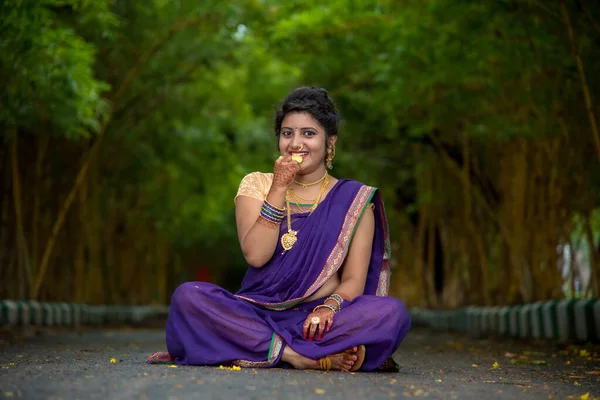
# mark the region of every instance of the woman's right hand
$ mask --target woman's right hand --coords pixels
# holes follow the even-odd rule
[[[275,162],[274,167],[274,173],[273,177],[272,188],[283,189],[287,189],[292,183],[296,175],[300,168],[300,164],[296,161],[292,160],[290,155],[280,156]]]

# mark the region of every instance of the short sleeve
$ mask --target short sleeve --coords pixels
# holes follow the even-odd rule
[[[272,174],[267,174],[259,172],[254,172],[246,175],[242,180],[239,186],[237,194],[234,199],[234,201],[240,196],[250,197],[261,201],[265,200],[272,182]]]

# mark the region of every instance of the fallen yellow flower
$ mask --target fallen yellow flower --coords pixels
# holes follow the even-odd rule
[[[314,391],[317,394],[324,394],[325,392],[325,390],[319,388],[315,388]]]
[[[494,362],[493,366],[492,367],[493,369],[497,369],[501,367],[500,366],[498,362]]]
[[[118,360],[115,358],[110,358],[110,363],[114,363],[114,364],[118,363]]]
[[[177,368],[177,365],[169,365],[169,368]]]
[[[582,395],[581,396],[581,400],[588,400],[589,398],[590,393],[589,392]]]
[[[218,369],[223,370],[230,370],[237,371],[241,370],[241,367],[238,366],[226,367],[222,365],[221,364],[218,368]]]

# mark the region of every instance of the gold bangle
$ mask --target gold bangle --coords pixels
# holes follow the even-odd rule
[[[339,310],[336,310],[334,306],[329,305],[325,304],[320,304],[322,305],[317,305],[313,310],[313,312],[321,308],[327,308],[333,311],[335,315]]]

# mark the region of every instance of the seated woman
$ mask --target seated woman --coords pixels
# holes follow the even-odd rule
[[[251,173],[243,178],[235,200],[237,227],[241,249],[249,267],[238,293],[232,294],[215,285],[198,282],[187,282],[178,287],[173,295],[166,330],[167,353],[155,353],[147,359],[149,363],[172,362],[182,365],[213,365],[226,364],[247,367],[292,366],[296,368],[349,371],[381,370],[382,365],[396,367],[391,358],[409,329],[410,319],[404,306],[398,299],[387,297],[390,272],[390,249],[387,222],[383,204],[378,190],[352,180],[334,178],[326,171],[332,167],[338,135],[339,113],[324,89],[300,88],[290,93],[276,113],[275,132],[281,157],[274,163],[274,173]]]

